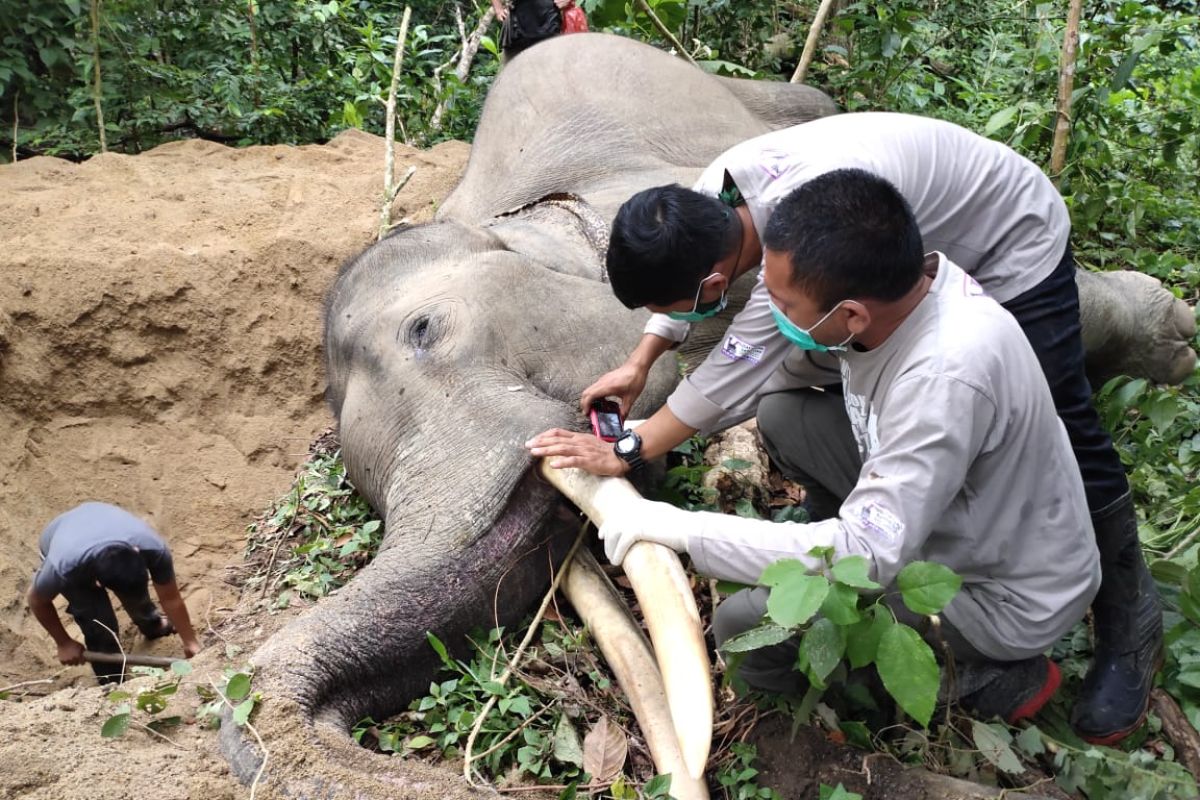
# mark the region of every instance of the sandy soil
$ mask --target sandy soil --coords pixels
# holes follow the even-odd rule
[[[0,702],[0,798],[227,797],[235,791],[207,733],[186,725],[172,746],[138,732],[111,743],[99,738],[103,698],[86,668],[60,669],[50,640],[28,613],[23,596],[39,560],[35,540],[54,515],[88,499],[111,501],[144,517],[170,541],[193,620],[201,631],[228,615],[238,591],[224,579],[241,554],[246,524],[283,490],[314,436],[330,422],[323,400],[320,321],[322,296],[341,262],[370,242],[377,224],[383,145],[377,137],[350,131],[324,146],[233,149],[198,141],[172,143],[135,157],[106,154],[77,165],[45,157],[0,167],[0,475],[0,686],[53,677],[53,685],[28,687],[27,692],[72,686],[42,699]],[[428,219],[459,176],[469,148],[461,143],[448,143],[426,151],[398,148],[397,175],[412,164],[418,171],[396,199],[393,218]],[[217,668],[226,653],[210,630],[197,665]],[[161,654],[178,652],[174,636],[153,646],[129,635],[128,646]],[[245,632],[247,649],[254,645],[254,628]],[[184,710],[197,704],[190,688]]]

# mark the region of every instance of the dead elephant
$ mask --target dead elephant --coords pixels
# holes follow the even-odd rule
[[[373,755],[354,745],[348,729],[366,715],[382,720],[425,691],[438,663],[424,632],[457,643],[470,627],[517,621],[546,589],[548,553],[559,559],[578,523],[570,507],[533,475],[522,441],[549,426],[576,426],[578,393],[596,377],[621,362],[640,335],[645,313],[624,310],[604,283],[603,260],[608,226],[619,204],[642,188],[669,182],[689,184],[711,160],[737,141],[836,111],[827,97],[807,87],[717,79],[651,47],[598,34],[548,40],[507,66],[489,95],[465,175],[431,224],[401,230],[365,251],[342,270],[329,294],[326,312],[326,351],[330,401],[338,420],[346,467],[356,486],[385,519],[387,534],[379,555],[350,585],[289,625],[254,654],[255,686],[267,698],[255,722],[271,753],[265,780],[289,797],[464,797],[470,790],[452,771]],[[1087,340],[1096,366],[1175,381],[1192,365],[1190,311],[1148,278],[1119,274],[1081,277]],[[241,732],[226,724],[221,743],[237,774],[250,781],[262,755]],[[642,414],[663,401],[677,377],[663,358],[642,395]],[[688,342],[693,351],[705,352],[722,322]],[[566,100],[562,86],[588,87]]]

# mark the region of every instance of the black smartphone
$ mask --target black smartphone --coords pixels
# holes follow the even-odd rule
[[[623,423],[619,404],[614,401],[604,399],[593,401],[590,408],[589,417],[594,434],[603,441],[614,442],[623,434]]]

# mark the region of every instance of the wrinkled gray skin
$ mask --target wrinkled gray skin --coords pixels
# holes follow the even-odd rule
[[[326,331],[329,390],[350,478],[387,523],[380,555],[346,587],[292,623],[255,654],[255,687],[268,699],[255,719],[271,753],[265,780],[287,797],[458,797],[470,794],[462,780],[443,769],[374,756],[353,745],[346,731],[362,716],[384,719],[424,692],[438,664],[424,634],[429,629],[447,643],[459,643],[470,627],[516,622],[546,589],[550,561],[561,558],[579,523],[558,495],[532,475],[523,440],[551,426],[579,427],[578,394],[596,377],[619,364],[637,342],[646,315],[620,307],[602,277],[603,233],[620,203],[641,188],[674,181],[689,185],[712,159],[739,140],[836,111],[826,96],[805,87],[715,79],[666,54],[628,40],[589,34],[553,39],[524,53],[505,68],[489,95],[465,175],[431,224],[400,230],[344,267],[328,297]],[[249,781],[260,763],[259,750],[226,724],[221,743],[237,774]],[[669,357],[654,370],[635,417],[661,405],[676,379]],[[582,197],[591,210],[572,203],[533,203],[558,192]],[[1123,354],[1134,331],[1109,332],[1110,350]],[[688,343],[702,353],[725,319]]]

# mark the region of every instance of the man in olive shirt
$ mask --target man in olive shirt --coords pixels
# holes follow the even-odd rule
[[[183,642],[185,656],[190,658],[201,650],[176,582],[171,554],[164,540],[142,520],[113,505],[89,501],[53,519],[38,540],[43,562],[27,595],[32,612],[56,643],[58,659],[65,664],[83,664],[84,647],[67,634],[52,604],[58,594],[66,596],[69,611],[83,632],[87,650],[119,654],[118,624],[107,590],[114,592],[141,632],[150,640],[178,632]],[[102,684],[117,681],[121,674],[121,665],[93,663],[93,670]],[[158,612],[147,591],[147,574],[152,579],[166,617]]]

